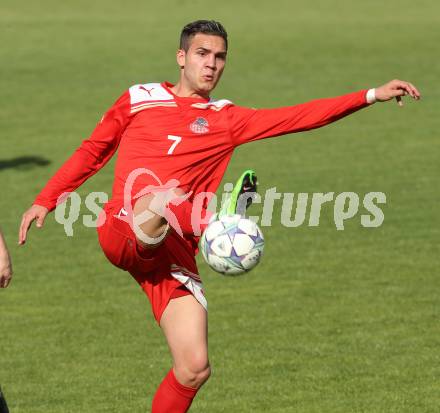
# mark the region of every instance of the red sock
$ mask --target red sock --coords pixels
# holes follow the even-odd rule
[[[175,216],[183,234],[193,234],[197,236],[200,236],[208,225],[209,220],[213,214],[212,212],[204,208],[195,207],[192,202],[187,200],[177,205],[170,203],[168,204],[168,208]],[[166,218],[172,227],[174,224],[170,216],[166,216]]]
[[[174,374],[173,369],[171,369],[165,377],[157,390],[152,403],[152,413],[183,413],[187,412],[197,392],[198,389],[187,387],[178,382]]]

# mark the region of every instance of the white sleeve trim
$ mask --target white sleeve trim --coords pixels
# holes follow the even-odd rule
[[[377,101],[376,96],[375,89],[373,88],[368,90],[366,96],[366,100],[368,104],[372,104],[376,102]]]

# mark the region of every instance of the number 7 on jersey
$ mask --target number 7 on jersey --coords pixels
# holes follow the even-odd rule
[[[174,141],[170,148],[169,149],[167,153],[168,154],[172,154],[177,145],[181,142],[182,138],[183,137],[171,135],[168,135],[168,139]]]

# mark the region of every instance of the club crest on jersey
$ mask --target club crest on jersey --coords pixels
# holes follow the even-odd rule
[[[201,117],[198,117],[195,121],[190,124],[190,129],[193,133],[200,134],[206,133],[209,132],[209,124],[207,120]]]

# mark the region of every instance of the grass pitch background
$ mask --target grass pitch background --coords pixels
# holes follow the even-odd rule
[[[440,146],[438,130],[440,7],[435,1],[364,2],[340,1],[224,1],[213,4],[200,1],[63,1],[20,2],[3,0],[0,5],[0,116],[2,137],[0,141],[1,225],[11,249],[16,274],[10,288],[0,292],[0,381],[12,413],[105,412],[148,412],[152,395],[170,365],[166,344],[151,315],[148,302],[130,276],[110,266],[100,250],[94,230],[74,225],[74,237],[68,239],[51,214],[43,230],[32,229],[26,248],[15,247],[19,218],[51,175],[90,132],[108,106],[132,83],[178,79],[174,56],[181,26],[200,17],[222,20],[231,35],[228,66],[215,96],[228,98],[243,106],[276,107],[379,85],[395,77],[411,80],[425,95],[420,103],[407,102],[403,109],[392,103],[373,106],[322,130],[259,142],[237,150],[224,181],[231,182],[246,167],[256,167],[263,191],[275,185],[279,192],[383,192],[388,196],[383,227],[369,230],[360,226],[360,213],[346,224],[345,231],[335,231],[331,206],[324,207],[319,228],[286,228],[280,225],[278,204],[272,228],[263,228],[267,240],[265,258],[257,269],[241,279],[219,278],[199,259],[210,306],[210,356],[215,373],[193,404],[193,412],[435,412],[440,406],[439,251],[438,183]],[[113,162],[78,190],[80,194],[111,189]]]

